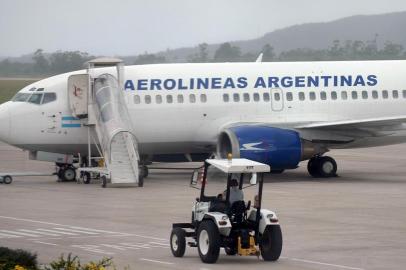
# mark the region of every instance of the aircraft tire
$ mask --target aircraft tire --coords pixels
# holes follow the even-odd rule
[[[332,158],[328,156],[324,156],[320,157],[317,163],[317,170],[319,175],[324,178],[333,177],[337,176],[336,171],[337,173],[337,165],[336,161]]]
[[[320,177],[318,170],[319,157],[314,157],[309,160],[307,165],[307,169],[310,175],[315,178]]]

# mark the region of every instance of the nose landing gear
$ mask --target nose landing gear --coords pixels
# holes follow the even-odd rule
[[[316,156],[311,158],[308,162],[307,168],[310,175],[316,178],[321,178],[336,177],[337,175],[337,165],[336,161],[332,158],[328,156]]]

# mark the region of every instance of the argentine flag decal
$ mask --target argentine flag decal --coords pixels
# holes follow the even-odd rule
[[[80,119],[72,116],[63,116],[62,119],[62,128],[79,128],[81,127],[81,123],[77,121],[80,121]]]

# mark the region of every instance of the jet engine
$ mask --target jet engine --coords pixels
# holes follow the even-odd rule
[[[300,161],[309,159],[315,155],[320,153],[319,147],[311,142],[301,139],[297,131],[266,126],[245,125],[228,128],[221,132],[218,138],[217,147],[217,153],[219,157],[224,158],[230,153],[236,158],[245,158],[267,164],[271,166],[272,170],[295,169]]]

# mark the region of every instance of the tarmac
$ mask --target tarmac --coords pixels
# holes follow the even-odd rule
[[[404,269],[406,260],[406,145],[363,149],[333,151],[328,154],[337,160],[339,177],[328,179],[314,179],[307,175],[306,163],[302,163],[299,169],[286,172],[280,175],[265,175],[263,207],[276,211],[283,231],[283,251],[280,259],[275,262],[265,262],[255,257],[226,256],[223,250],[217,263],[210,266],[201,262],[196,248],[187,248],[185,256],[181,258],[173,258],[169,246],[169,238],[172,223],[190,221],[192,206],[200,191],[189,187],[191,170],[151,170],[143,188],[101,188],[99,182],[95,181],[87,185],[74,182],[56,182],[56,176],[43,176],[15,177],[11,185],[0,184],[0,246],[26,249],[37,253],[40,264],[46,264],[64,254],[78,255],[83,262],[100,259],[104,257],[112,257],[119,270],[127,266],[131,269],[234,269],[344,269],[350,270],[373,269]],[[51,173],[54,169],[53,164],[28,160],[28,154],[19,149],[0,143],[0,172],[9,171]],[[221,193],[225,183],[216,178],[208,183],[214,192]],[[255,189],[245,189],[246,199],[252,199]],[[180,166],[197,167],[202,164],[193,163]]]

